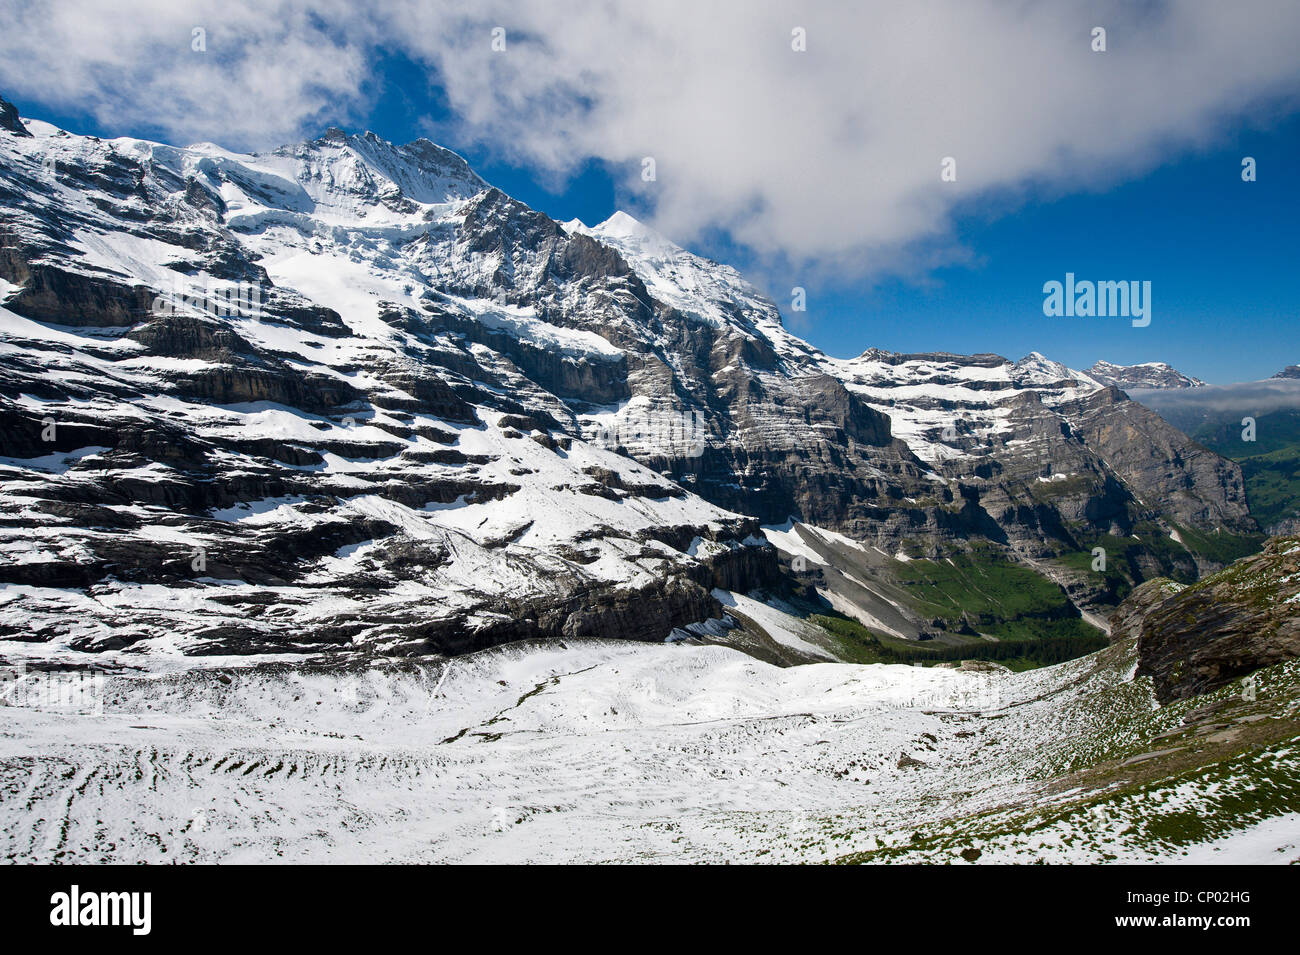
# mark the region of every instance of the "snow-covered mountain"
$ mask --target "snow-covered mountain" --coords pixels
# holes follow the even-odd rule
[[[1091,377],[1105,385],[1121,388],[1146,389],[1174,389],[1204,387],[1205,383],[1198,379],[1188,376],[1161,362],[1148,362],[1125,366],[1099,360],[1087,371]]]
[[[842,383],[850,399],[888,420],[889,445],[880,437],[858,441],[875,445],[868,466],[914,502],[939,492],[947,504],[964,494],[1030,551],[1038,550],[1044,532],[1040,524],[1022,527],[1016,502],[1042,499],[1017,483],[1083,478],[1080,505],[1091,495],[1106,493],[1107,475],[1114,472],[1141,497],[1160,500],[1175,520],[1238,531],[1250,529],[1231,466],[1197,453],[1194,446],[1157,416],[1113,393],[1094,378],[1033,352],[1016,363],[998,355],[892,354],[873,348],[851,361],[832,359],[785,330],[778,308],[730,268],[689,253],[622,212],[593,229],[571,222],[566,228],[595,236],[618,251],[659,302],[678,312],[725,330],[774,353],[772,361],[797,374],[825,374],[832,392]],[[786,462],[774,461],[764,484],[739,482],[745,497],[728,494],[738,463],[734,457],[720,481],[712,486],[706,469],[680,475],[708,497],[775,523],[790,515],[890,547],[901,541],[888,511],[899,495],[840,483],[829,500],[783,472]],[[1202,472],[1191,481],[1197,502],[1181,502],[1154,475],[1170,457],[1182,458],[1178,467]],[[901,443],[907,452],[900,464],[894,453]],[[1116,442],[1122,432],[1128,444],[1122,454]],[[931,524],[930,534],[945,537],[944,529]],[[772,433],[757,435],[761,443],[772,444]],[[1166,453],[1173,447],[1186,448],[1186,456]],[[1075,501],[1058,504],[1072,514]],[[906,515],[907,526],[915,527],[916,515]],[[1217,488],[1205,498],[1200,488]]]
[[[29,119],[0,99],[0,693],[8,728],[0,737],[0,846],[7,861],[430,860],[1156,860],[1285,847],[1286,816],[1243,811],[1239,796],[1263,785],[1293,791],[1297,666],[1263,654],[1260,703],[1225,685],[1251,650],[1247,607],[1209,650],[1195,697],[1154,705],[1171,675],[1169,642],[1187,635],[1176,584],[1148,580],[1109,618],[1127,586],[1164,573],[1190,580],[1256,539],[1236,466],[1199,446],[1112,386],[1041,356],[866,353],[836,360],[786,331],[778,307],[729,267],[692,254],[622,212],[595,226],[556,222],[485,183],[456,154],[423,140],[403,146],[339,131],[263,154],[78,136]],[[1057,642],[1063,659],[1104,644],[1108,628],[1116,644],[1077,660],[1020,674],[970,656]],[[1251,570],[1262,583],[1293,572],[1294,551],[1274,546]],[[949,653],[941,666],[880,666],[937,647]],[[1208,820],[1195,838],[1170,840],[1179,812]],[[1098,546],[1113,556],[1109,572],[1086,571]]]
[[[423,140],[402,146],[339,131],[263,154],[74,135],[7,110],[0,138],[0,400],[4,411],[0,626],[49,646],[236,651],[457,652],[516,639],[597,635],[660,639],[674,632],[716,637],[746,620],[730,595],[782,584],[777,552],[758,530],[795,519],[893,556],[906,548],[933,557],[980,537],[1028,564],[1087,547],[1094,536],[1253,531],[1235,470],[1120,394],[1042,357],[865,354],[849,362],[830,358],[785,330],[778,308],[731,268],[688,253],[622,212],[594,227],[557,223],[486,184],[456,154]],[[1214,556],[1159,547],[1146,564],[1193,572]],[[925,613],[908,609],[900,633],[919,633]],[[899,568],[886,562],[852,571],[886,579]],[[1066,581],[1079,601],[1106,600]]]

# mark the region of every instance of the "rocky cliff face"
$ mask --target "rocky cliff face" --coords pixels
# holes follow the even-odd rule
[[[1134,592],[1112,617],[1113,635],[1137,634],[1139,651],[1138,675],[1153,677],[1158,698],[1163,702],[1203,694],[1265,667],[1300,657],[1300,537],[1274,537],[1262,551],[1186,588],[1156,580]]]
[[[1027,560],[1079,549],[1098,533],[1126,534],[1142,523],[1231,532],[1251,530],[1235,466],[1206,453],[1119,393],[1043,357],[866,354],[848,363],[830,358],[785,331],[778,308],[728,267],[691,255],[622,213],[595,227],[557,223],[480,180],[457,155],[424,140],[403,146],[332,130],[317,140],[257,155],[72,135],[0,108],[0,475],[0,625],[7,636],[91,649],[125,645],[206,653],[317,649],[456,652],[523,637],[602,635],[655,639],[725,613],[715,594],[778,584],[777,556],[758,529],[794,517],[894,553],[903,545],[934,551],[980,536]]]
[[[1257,529],[1248,512],[1240,466],[1197,445],[1155,413],[1123,397],[1116,389],[1110,389],[1094,394],[1066,409],[1084,441],[1098,454],[1132,494],[1139,506],[1149,507],[1186,526],[1214,532],[1224,530],[1245,534]],[[1208,496],[1202,489],[1212,487],[1217,492]]]
[[[928,488],[892,503],[894,539],[916,537],[918,502],[935,500],[940,506],[929,540],[978,535],[1000,542],[1030,562],[1091,549],[1100,538],[1180,537],[1179,527],[1244,536],[1258,531],[1247,509],[1239,467],[1194,444],[1159,417],[1114,388],[1101,388],[1084,375],[1034,353],[1014,364],[996,355],[893,355],[873,350],[838,367],[848,387],[890,417],[892,429],[928,467]],[[1158,548],[1143,552],[1147,575],[1221,567],[1215,558],[1183,547],[1173,554]],[[857,535],[872,532],[855,526]]]
[[[1129,536],[1143,521],[1186,523],[1192,527],[1248,534],[1257,530],[1247,510],[1238,466],[1203,451],[1148,410],[1086,376],[1034,353],[1015,363],[997,355],[895,354],[873,349],[848,362],[827,357],[785,331],[778,310],[730,268],[693,256],[622,213],[593,229],[568,224],[616,247],[662,308],[733,342],[722,368],[688,369],[694,393],[725,399],[727,415],[716,420],[721,456],[677,464],[671,472],[710,499],[777,524],[790,516],[870,541],[892,553],[907,540],[938,544],[983,535],[1036,557],[1075,550],[1098,532]],[[808,429],[787,410],[802,407]],[[729,356],[738,350],[751,361],[736,363]],[[1193,569],[1198,558],[1188,553],[1186,564]]]
[[[31,136],[20,119],[17,109],[10,103],[0,97],[0,128],[18,136]]]

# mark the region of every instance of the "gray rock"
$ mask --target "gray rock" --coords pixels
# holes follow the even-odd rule
[[[1161,703],[1199,695],[1246,676],[1259,668],[1300,657],[1300,537],[1273,538],[1261,553],[1238,561],[1228,568],[1147,607],[1138,628],[1139,675],[1152,677]],[[1121,607],[1117,616],[1128,616],[1152,596],[1139,592],[1130,598],[1135,607]]]

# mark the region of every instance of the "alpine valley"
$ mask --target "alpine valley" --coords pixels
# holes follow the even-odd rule
[[[9,672],[0,745],[0,855],[11,861],[1185,861],[1299,859],[1300,539],[1267,536],[1249,506],[1241,466],[1198,443],[1119,388],[1200,386],[1161,364],[1074,371],[1044,356],[865,353],[836,360],[785,330],[779,309],[731,268],[687,252],[623,212],[598,225],[555,221],[486,183],[456,154],[424,139],[401,146],[339,130],[264,154],[80,136],[28,118],[0,99],[0,655]]]

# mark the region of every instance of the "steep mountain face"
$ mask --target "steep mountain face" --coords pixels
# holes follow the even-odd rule
[[[1128,628],[1138,634],[1139,660],[1137,675],[1153,677],[1157,697],[1163,702],[1204,694],[1265,667],[1300,658],[1300,536],[1272,538],[1262,552],[1187,587],[1154,581],[1145,586],[1160,599],[1152,601],[1135,592],[1116,614],[1141,620]]]
[[[686,252],[621,212],[593,230],[573,223],[566,227],[598,238],[619,251],[664,310],[733,335],[738,324],[749,349],[752,335],[777,356],[714,367],[702,386],[725,401],[727,416],[716,420],[720,451],[697,462],[656,462],[709,499],[776,524],[790,517],[847,534],[893,553],[909,541],[932,546],[981,534],[1037,557],[1076,549],[1099,532],[1128,536],[1152,518],[1173,534],[1169,521],[1208,531],[1253,532],[1237,468],[1205,452],[1155,414],[1121,394],[1036,353],[1014,363],[996,355],[898,355],[873,349],[850,361],[837,360],[818,352],[783,329],[777,308],[731,269]],[[836,412],[833,421],[812,432],[789,432],[789,406],[808,401],[810,390],[816,407]],[[782,394],[793,376],[800,395]]]
[[[1293,534],[1300,530],[1300,379],[1279,375],[1269,379],[1187,390],[1134,392],[1134,397],[1190,436],[1195,442],[1240,465],[1251,515],[1269,536]]]
[[[1284,378],[1289,379],[1300,379],[1300,365],[1289,365],[1281,371],[1270,377],[1280,379]]]
[[[640,362],[589,330],[541,320],[538,311],[580,312],[617,335],[646,309],[643,290],[613,253],[563,231],[481,183],[457,156],[426,142],[400,147],[338,133],[262,157],[236,157],[209,145],[183,150],[134,141],[83,140],[35,123],[35,137],[6,136],[0,174],[0,292],[4,338],[3,537],[4,632],[94,651],[130,644],[200,653],[327,649],[454,652],[531,636],[619,635],[650,640],[724,613],[712,589],[758,587],[774,578],[777,565],[754,520],[719,509],[613,450],[583,441],[565,393],[617,401]]]
[[[1050,545],[1071,540],[1073,530],[1085,527],[1112,533],[1130,533],[1137,522],[1152,513],[1200,528],[1253,529],[1241,491],[1240,474],[1231,464],[1201,451],[1158,416],[1122,395],[1035,353],[1014,364],[998,356],[889,355],[873,350],[838,367],[849,387],[881,410],[887,410],[896,433],[904,433],[915,454],[930,464],[932,473],[957,486],[965,500],[977,502],[1011,541],[1032,550],[1036,540]]]
[[[0,98],[0,128],[18,136],[31,136],[22,122],[15,107],[10,103]]]
[[[759,530],[795,517],[878,553],[940,557],[978,536],[1031,565],[1089,548],[1102,535],[1135,540],[1144,575],[1218,566],[1190,536],[1253,533],[1236,466],[1205,451],[1118,391],[1042,357],[865,354],[848,362],[830,358],[786,332],[776,307],[731,269],[688,253],[622,213],[595,227],[557,223],[482,182],[457,155],[424,140],[402,146],[340,132],[261,155],[76,136],[0,109],[0,505],[0,626],[6,636],[93,651],[124,646],[212,653],[331,649],[397,653],[456,652],[531,637],[719,635],[736,622],[727,595],[781,584],[777,553]],[[1083,606],[1109,598],[1078,573],[1061,582]],[[891,557],[861,571],[885,581],[897,572]],[[1185,538],[1173,552],[1152,542]]]
[[[1174,389],[1204,387],[1205,382],[1184,374],[1163,362],[1150,362],[1127,366],[1117,365],[1100,359],[1087,371],[1091,377],[1105,385],[1125,389]]]

